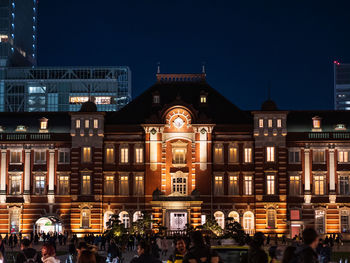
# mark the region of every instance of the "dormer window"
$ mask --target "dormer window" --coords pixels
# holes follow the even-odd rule
[[[48,123],[48,119],[46,118],[42,118],[38,121],[40,121],[40,130],[39,130],[40,132],[45,131],[47,131]]]
[[[207,103],[207,96],[204,94],[203,93],[200,97],[200,102],[204,104],[205,103]]]
[[[317,116],[316,116],[312,118],[313,122],[313,131],[321,131],[321,118]]]
[[[160,102],[160,98],[159,94],[154,94],[153,97],[153,103],[155,104],[159,104]]]
[[[346,125],[344,124],[337,124],[335,128],[335,130],[346,130]]]
[[[27,131],[27,127],[23,125],[18,125],[15,131],[18,132],[26,132]]]

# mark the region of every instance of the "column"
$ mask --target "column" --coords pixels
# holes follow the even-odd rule
[[[54,180],[55,156],[55,149],[49,149],[49,172],[48,181],[49,189],[48,187],[49,194],[54,194]]]
[[[31,153],[31,149],[27,148],[25,150],[24,170],[24,194],[26,195],[30,195],[30,171],[31,165],[30,161]]]
[[[5,149],[1,149],[1,162],[0,179],[0,192],[2,195],[6,195],[6,178],[7,158],[7,150]]]
[[[205,170],[207,169],[207,132],[204,127],[200,129],[200,165],[200,170],[204,171]]]
[[[305,173],[305,191],[306,193],[310,193],[311,192],[310,175],[310,149],[306,148],[304,150],[304,155]]]
[[[157,170],[158,154],[158,135],[155,129],[153,128],[150,133],[150,167],[152,171],[153,171]]]
[[[335,193],[335,159],[335,150],[334,148],[330,148],[329,151],[329,179],[330,189],[329,189],[331,193]]]
[[[191,208],[187,208],[187,214],[188,222],[187,222],[190,226],[191,224]]]

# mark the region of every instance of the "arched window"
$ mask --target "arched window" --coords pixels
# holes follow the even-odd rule
[[[114,213],[111,211],[106,211],[104,215],[104,226],[106,230],[108,226],[107,225],[107,224],[109,221],[111,217]]]
[[[254,214],[250,211],[248,211],[244,213],[243,218],[243,226],[244,230],[248,233],[252,233],[252,232],[254,228]]]
[[[81,212],[81,224],[82,228],[90,228],[90,209],[88,207],[84,207]]]
[[[133,215],[133,222],[135,222],[139,220],[140,218],[141,220],[143,216],[141,212],[142,211],[136,211]]]
[[[231,211],[228,216],[229,217],[234,219],[234,221],[239,223],[240,222],[240,218],[238,212],[234,211]]]
[[[130,224],[130,221],[128,212],[124,211],[123,211],[119,213],[119,220],[121,221],[125,228],[128,228]]]
[[[214,214],[214,217],[218,224],[223,230],[225,226],[225,220],[224,213],[220,211],[216,211]]]

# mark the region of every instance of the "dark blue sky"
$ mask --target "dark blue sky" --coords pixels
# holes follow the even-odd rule
[[[242,109],[259,109],[262,101],[267,98],[267,86],[271,81],[272,97],[281,109],[333,109],[333,68],[332,61],[336,59],[342,62],[350,62],[350,1],[310,1],[306,0],[296,1],[255,1],[213,0],[209,1],[173,0],[39,0],[38,62],[40,66],[108,66],[129,65],[133,75],[133,98],[155,82],[156,63],[160,60],[162,73],[185,73],[200,72],[202,62],[206,61],[207,77],[209,83]]]

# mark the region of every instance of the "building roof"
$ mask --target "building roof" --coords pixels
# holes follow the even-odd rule
[[[241,110],[208,84],[203,78],[198,78],[194,81],[177,81],[173,79],[168,81],[159,80],[152,86],[136,98],[123,108],[117,112],[107,114],[106,119],[106,124],[132,124],[155,123],[163,123],[162,116],[163,112],[162,109],[177,105],[181,105],[186,107],[195,115],[193,123],[204,123],[227,124],[235,125],[236,124],[249,124],[252,122],[251,115],[246,112]],[[160,103],[153,103],[153,95],[159,95]],[[206,103],[201,103],[200,99],[201,95],[206,96]],[[170,74],[174,79],[174,74]]]

